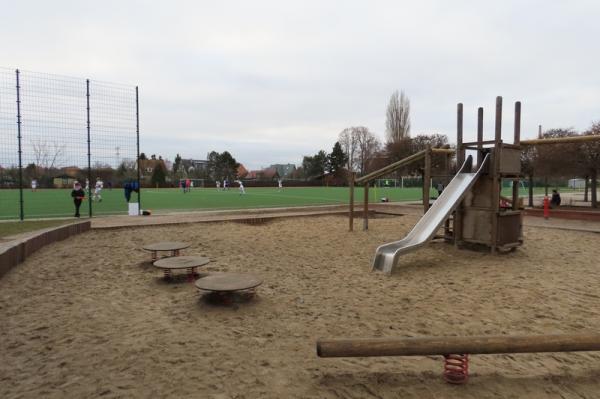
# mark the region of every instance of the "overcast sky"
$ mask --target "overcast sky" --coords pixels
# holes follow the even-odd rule
[[[204,158],[208,150],[229,151],[250,169],[277,163],[300,163],[303,155],[331,149],[341,129],[362,124],[384,139],[386,105],[393,91],[403,89],[411,100],[412,135],[423,133],[445,133],[455,142],[456,102],[464,102],[466,137],[473,139],[477,106],[484,106],[486,135],[493,135],[493,108],[496,94],[504,96],[504,138],[511,138],[513,101],[523,101],[523,137],[534,137],[538,127],[573,127],[581,131],[600,118],[600,1],[323,1],[165,1],[155,4],[139,1],[3,1],[0,20],[2,66],[139,85],[141,102],[142,151],[173,159],[177,151],[184,157]]]

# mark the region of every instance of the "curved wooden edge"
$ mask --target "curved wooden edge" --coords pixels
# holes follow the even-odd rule
[[[41,230],[28,237],[13,242],[3,243],[0,249],[0,278],[16,265],[23,262],[31,255],[38,250],[45,246],[88,231],[91,227],[91,223],[88,219],[87,221],[78,222],[57,227]]]
[[[154,243],[152,244],[148,244],[141,247],[144,250],[151,252],[160,252],[173,251],[185,249],[189,248],[193,244],[183,243],[181,244],[185,244],[182,246],[174,247],[167,249],[153,249],[149,247],[152,245],[158,244],[159,243]]]

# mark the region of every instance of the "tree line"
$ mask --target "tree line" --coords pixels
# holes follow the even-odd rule
[[[555,184],[557,180],[564,181],[571,178],[585,178],[584,201],[590,200],[593,208],[598,208],[597,189],[598,172],[600,168],[600,140],[570,144],[527,146],[521,154],[522,171],[529,181],[529,206],[533,205],[533,190],[534,180],[541,181],[547,188],[552,179]],[[584,132],[578,132],[572,128],[559,128],[546,130],[538,136],[543,139],[584,136],[600,136],[600,122],[595,122]]]
[[[410,118],[410,100],[404,92],[395,91],[390,98],[386,111],[386,123],[385,142],[380,141],[376,134],[364,126],[356,126],[343,129],[339,134],[330,154],[321,150],[314,155],[304,156],[301,171],[306,178],[316,178],[328,174],[338,178],[347,178],[350,173],[355,173],[360,176],[371,172],[414,153],[425,149],[429,146],[434,147],[449,147],[447,136],[440,134],[419,134],[414,137],[410,136],[411,125]],[[417,162],[401,170],[397,174],[410,175],[423,175],[424,162]],[[445,167],[444,160],[438,157],[434,157],[432,165],[434,172],[438,172]]]

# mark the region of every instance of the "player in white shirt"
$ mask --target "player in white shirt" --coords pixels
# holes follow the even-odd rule
[[[240,195],[245,194],[245,190],[243,184],[241,180],[239,180],[237,181],[239,185]]]
[[[278,191],[282,191],[283,188],[282,183],[282,179],[279,179],[278,182]]]
[[[95,186],[95,190],[94,192],[93,199],[94,201],[98,200],[100,202],[102,201],[101,192],[103,188],[103,183],[101,179],[99,178],[97,178]]]
[[[37,189],[37,180],[35,179],[34,178],[31,182],[31,186],[32,192],[35,192]]]

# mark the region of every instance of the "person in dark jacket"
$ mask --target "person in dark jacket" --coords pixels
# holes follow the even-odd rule
[[[75,214],[74,216],[78,218],[80,217],[80,211],[79,213],[80,206],[82,202],[85,197],[85,193],[80,183],[75,181],[74,188],[71,193],[71,195],[73,199],[75,207]]]
[[[561,203],[561,199],[560,195],[557,190],[553,190],[552,193],[552,195],[550,203],[551,208],[555,208],[559,207]]]

